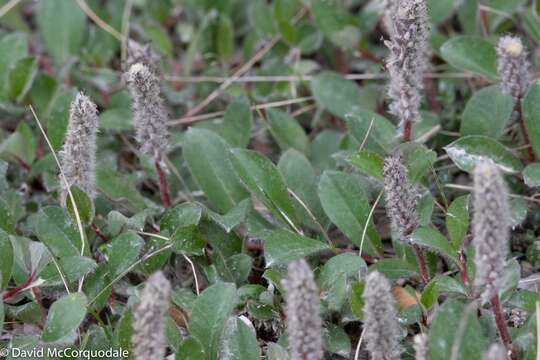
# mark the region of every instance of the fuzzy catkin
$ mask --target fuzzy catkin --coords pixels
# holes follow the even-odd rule
[[[430,358],[429,354],[428,337],[425,333],[421,333],[416,335],[415,335],[413,339],[413,347],[415,351],[415,360],[429,360]]]
[[[168,310],[170,292],[171,288],[170,283],[160,270],[149,277],[140,296],[140,301],[135,307],[133,317],[133,332],[132,339],[133,355],[135,360],[143,360],[152,359],[161,360],[165,357],[166,345],[164,332],[165,316]]]
[[[401,331],[397,318],[397,313],[395,300],[392,294],[390,283],[380,272],[374,271],[367,276],[365,288],[363,296],[364,300],[364,338],[366,342],[366,346],[371,355],[371,360],[398,360],[403,349],[400,343]]]
[[[390,51],[390,55],[386,62],[390,77],[388,95],[391,100],[389,109],[391,113],[399,118],[402,126],[409,121],[415,122],[420,118],[419,111],[424,74],[429,66],[430,51],[428,45],[428,32],[427,9],[425,0],[402,0],[395,4],[391,0],[387,0],[387,8],[391,10],[391,23],[390,40],[385,42]]]
[[[499,291],[504,273],[503,272],[508,251],[508,240],[510,232],[510,212],[506,187],[504,180],[497,166],[491,160],[482,160],[476,164],[474,171],[473,220],[472,230],[475,253],[474,261],[476,268],[474,286],[483,303],[487,302]]]
[[[528,54],[520,38],[516,36],[504,36],[499,39],[497,46],[497,53],[498,57],[497,64],[498,74],[500,78],[500,87],[503,94],[512,96],[515,105],[519,103],[527,91],[530,81],[530,73],[529,75],[530,64],[527,58]]]
[[[483,360],[506,360],[508,359],[507,352],[505,348],[505,347],[500,344],[496,343],[492,344],[484,354]]]
[[[60,154],[62,169],[69,186],[75,185],[93,199],[95,196],[95,174],[96,140],[99,123],[97,107],[90,99],[82,93],[78,93],[72,102],[70,107],[68,124],[64,144]],[[64,205],[68,194],[68,189],[60,174],[60,180],[61,188],[60,197],[62,205]]]
[[[386,206],[387,214],[391,221],[392,226],[399,236],[399,240],[403,242],[409,242],[411,233],[417,228],[418,224],[416,190],[408,179],[407,170],[402,156],[399,152],[386,158],[384,162],[383,172],[384,178],[384,186],[386,198]]]
[[[159,57],[153,50],[150,44],[144,44],[144,45],[130,39],[127,43],[127,56],[123,64],[124,71],[128,71],[134,64],[140,63],[148,67],[150,71],[155,74],[159,74]]]
[[[304,259],[291,262],[288,266],[288,274],[287,279],[284,284],[286,289],[286,311],[287,329],[291,358],[295,360],[323,360],[322,339],[322,321],[320,315],[320,305],[319,292],[315,282],[313,273],[308,264]]]
[[[131,66],[125,77],[131,94],[133,99],[133,106],[134,126],[136,130],[136,138],[140,145],[141,152],[160,160],[162,154],[168,149],[168,142],[167,115],[160,93],[160,86],[158,78],[154,72],[147,66],[140,63]]]

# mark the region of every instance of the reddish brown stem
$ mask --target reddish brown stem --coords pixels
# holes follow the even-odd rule
[[[403,127],[403,140],[406,142],[410,142],[412,139],[412,122],[410,119],[406,119],[404,122]]]
[[[468,269],[466,259],[462,250],[459,252],[460,268],[460,273],[461,281],[466,288],[469,284],[468,273]]]
[[[443,110],[437,98],[437,85],[434,79],[426,77],[424,80],[424,85],[427,103],[429,110],[435,113],[439,113]]]
[[[507,325],[504,319],[503,314],[501,303],[498,295],[496,295],[491,298],[490,303],[491,301],[491,307],[495,317],[497,327],[502,341],[505,346],[511,353],[511,360],[517,360],[517,355],[512,347],[512,341],[509,334],[508,330]]]
[[[535,156],[534,151],[531,145],[530,140],[523,116],[521,104],[521,99],[519,99],[515,107],[515,112],[516,110],[518,114],[519,124],[522,134],[524,142],[527,147],[528,160],[531,162],[535,162]]]
[[[156,171],[159,179],[159,188],[161,196],[163,206],[168,209],[171,205],[170,200],[169,189],[167,180],[165,172],[162,167],[161,164],[160,158],[158,158],[155,162]]]
[[[108,238],[102,233],[98,226],[94,223],[92,223],[91,226],[91,228],[98,237],[101,238],[102,241],[107,242],[108,242]]]
[[[426,284],[429,282],[429,277],[426,262],[424,253],[422,249],[417,245],[413,244],[413,249],[416,255],[420,271],[421,278],[423,283]]]
[[[25,282],[18,286],[6,292],[1,296],[4,301],[8,299],[13,297],[22,291],[31,284],[34,278],[35,274],[36,273],[31,273]]]

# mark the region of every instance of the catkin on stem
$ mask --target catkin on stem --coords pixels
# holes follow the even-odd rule
[[[315,282],[313,273],[308,264],[304,259],[291,262],[288,266],[288,275],[285,284],[286,292],[286,312],[287,328],[291,358],[295,360],[323,360],[322,339],[322,321],[320,315],[320,307],[319,292]]]
[[[69,114],[69,120],[65,137],[65,141],[60,154],[62,169],[69,186],[75,185],[92,198],[95,197],[95,174],[96,140],[99,123],[97,107],[87,96],[82,93],[78,93],[71,104]],[[68,190],[64,182],[60,178],[61,188],[60,199],[64,206],[68,194]]]
[[[144,360],[153,359],[160,360],[164,359],[166,348],[165,336],[164,332],[165,324],[165,316],[168,310],[170,292],[171,288],[170,283],[160,270],[149,277],[140,296],[140,302],[135,306],[133,317],[133,332],[132,339],[133,355],[135,360]]]
[[[391,15],[391,23],[390,40],[385,42],[390,51],[387,61],[387,66],[390,76],[388,95],[391,100],[389,112],[399,118],[404,140],[410,142],[412,134],[412,124],[418,121],[420,117],[419,111],[423,86],[423,77],[429,66],[430,51],[428,45],[428,32],[427,9],[425,0],[402,0],[395,5],[390,2],[389,9],[394,10]]]
[[[366,340],[367,348],[371,355],[371,360],[398,360],[403,350],[400,343],[401,337],[401,331],[400,326],[397,320],[397,313],[395,301],[391,291],[391,286],[387,279],[377,271],[373,271],[368,275],[363,296],[364,300],[364,339]]]
[[[141,152],[159,160],[166,151],[168,147],[168,143],[167,114],[160,93],[160,85],[156,74],[151,71],[149,67],[140,63],[131,66],[129,70],[126,74],[126,80],[133,99],[133,104],[134,126],[136,130],[136,138],[140,145]]]
[[[502,284],[503,272],[508,251],[508,242],[510,231],[510,211],[506,186],[503,178],[497,166],[491,160],[481,160],[475,167],[474,172],[473,219],[472,229],[475,254],[474,261],[476,268],[474,286],[483,303],[487,302],[494,296],[498,294]]]

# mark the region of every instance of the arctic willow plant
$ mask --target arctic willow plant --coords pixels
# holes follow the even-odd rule
[[[497,166],[490,160],[482,160],[476,164],[474,171],[474,191],[473,206],[474,214],[472,227],[473,241],[475,252],[474,262],[476,271],[475,272],[474,287],[482,303],[490,302],[495,316],[499,332],[503,341],[507,348],[511,349],[511,342],[506,323],[503,317],[499,296],[504,275],[504,269],[508,252],[508,243],[511,225],[510,221],[511,217],[506,186],[503,178]]]
[[[529,86],[530,82],[530,64],[528,60],[528,54],[520,38],[516,36],[507,35],[500,38],[497,45],[497,53],[498,57],[497,64],[498,73],[500,78],[500,87],[503,94],[509,95],[513,98],[514,104],[514,110],[512,116],[513,121],[518,120],[525,145],[528,145],[528,152],[529,160],[533,161],[535,157],[534,151],[530,145],[530,141],[527,129],[525,125],[522,113],[522,101]]]
[[[400,125],[402,129],[402,136],[405,141],[411,141],[413,123],[419,120],[419,111],[424,75],[429,65],[429,50],[427,42],[428,36],[427,8],[424,0],[402,0],[395,4],[390,3],[387,8],[394,13],[390,14],[392,27],[390,34],[390,40],[385,42],[390,51],[387,66],[390,76],[390,81],[388,93],[391,100],[389,111],[400,119]]]
[[[409,181],[407,171],[402,154],[399,151],[385,159],[383,168],[384,182],[384,187],[386,198],[386,211],[391,221],[392,227],[399,237],[400,241],[406,244],[411,243],[411,234],[415,231],[418,226],[417,203],[417,194],[415,188]],[[417,245],[412,244],[417,256],[423,282],[427,283],[429,280],[423,251]]]
[[[391,286],[387,279],[379,272],[373,271],[367,277],[363,296],[364,300],[364,337],[367,344],[367,348],[371,355],[371,360],[399,360],[403,350],[400,343],[401,337],[401,329],[397,319],[397,313],[395,301],[391,291]]]
[[[92,198],[95,196],[95,172],[96,136],[99,125],[97,107],[87,96],[82,93],[78,93],[70,106],[68,126],[62,151],[60,153],[61,162],[63,173],[69,186],[75,185]],[[65,204],[68,192],[66,185],[62,179],[60,179],[61,189],[60,198],[62,204]]]
[[[160,360],[164,359],[166,347],[165,336],[165,315],[168,310],[171,285],[162,272],[158,271],[148,278],[140,295],[140,301],[135,307],[133,315],[134,320],[133,325],[133,332],[132,339],[133,353],[135,360],[146,360],[151,359]]]
[[[285,283],[286,293],[286,310],[287,330],[289,342],[291,358],[297,360],[323,360],[322,339],[322,321],[320,315],[320,308],[319,291],[315,282],[313,273],[308,264],[304,259],[291,262],[288,266],[288,275]]]
[[[133,107],[134,125],[136,132],[136,138],[140,145],[140,149],[142,153],[153,158],[156,169],[159,179],[159,185],[163,204],[166,208],[170,206],[170,196],[164,168],[164,156],[168,148],[168,139],[169,135],[167,127],[167,114],[160,93],[160,87],[159,78],[148,66],[141,63],[137,63],[131,66],[125,77],[133,99]]]

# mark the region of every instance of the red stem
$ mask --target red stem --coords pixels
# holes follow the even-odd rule
[[[426,96],[427,103],[429,110],[435,113],[439,113],[443,110],[440,104],[437,99],[437,87],[434,79],[432,78],[426,78],[428,77],[424,78],[424,85]]]
[[[405,119],[404,123],[403,134],[403,138],[405,142],[410,142],[412,139],[412,121],[409,119]]]
[[[491,307],[495,317],[497,327],[502,341],[506,348],[511,352],[510,356],[512,360],[517,360],[517,355],[512,347],[512,340],[510,337],[506,323],[503,316],[502,308],[498,294],[491,298],[490,303],[491,301]]]
[[[518,99],[518,100],[515,107],[515,111],[517,111],[519,120],[519,124],[523,137],[524,142],[527,147],[528,159],[531,163],[535,161],[535,154],[530,142],[530,140],[524,119],[521,104],[521,99]]]
[[[159,188],[161,196],[163,206],[168,209],[171,205],[169,192],[169,188],[165,172],[161,166],[161,160],[159,156],[155,161],[155,166],[157,174],[159,178]]]
[[[464,286],[468,288],[469,283],[468,274],[468,269],[466,259],[462,250],[459,252],[460,268],[460,274],[461,280]]]
[[[107,242],[108,242],[108,240],[106,236],[102,233],[98,226],[94,223],[92,223],[91,226],[91,228],[99,238],[101,238],[102,241]]]
[[[429,282],[429,277],[427,269],[426,262],[423,250],[417,245],[413,244],[412,246],[417,258],[420,271],[421,278],[423,283],[426,284]]]
[[[18,286],[6,292],[1,296],[4,301],[12,297],[13,297],[22,291],[31,284],[34,278],[35,274],[36,273],[31,273],[25,282]]]

